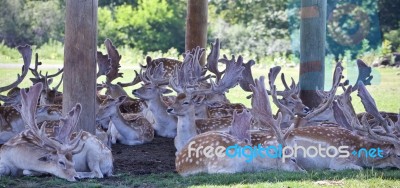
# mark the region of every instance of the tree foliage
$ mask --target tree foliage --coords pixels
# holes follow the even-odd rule
[[[107,37],[112,38],[115,44],[120,45],[126,45],[144,50],[145,52],[159,50],[166,51],[173,46],[182,52],[184,48],[184,29],[185,20],[184,7],[179,2],[169,3],[165,0],[139,0],[136,7],[128,4],[124,4],[112,7],[105,7],[99,8],[99,44]]]
[[[64,26],[64,1],[39,1],[17,0],[0,0],[0,41],[4,40],[7,45],[14,46],[22,44],[31,44],[40,45],[52,39],[59,40],[63,40]]]

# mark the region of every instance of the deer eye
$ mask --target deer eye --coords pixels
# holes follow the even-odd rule
[[[65,166],[65,163],[63,161],[59,161],[58,163],[63,166]]]
[[[185,102],[182,104],[187,105],[189,104],[189,102]]]

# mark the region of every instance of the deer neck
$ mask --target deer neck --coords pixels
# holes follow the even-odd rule
[[[174,140],[175,146],[179,153],[180,149],[184,147],[185,145],[189,140],[197,135],[195,120],[195,110],[193,106],[186,114],[182,116],[178,116],[177,129],[177,135]]]
[[[118,131],[124,138],[129,138],[130,136],[129,132],[130,134],[132,131],[132,129],[129,122],[125,120],[121,113],[119,109],[119,106],[117,106],[116,113],[113,113],[112,117],[111,115],[111,120],[115,127]]]
[[[148,107],[150,111],[154,114],[154,120],[156,124],[171,124],[171,123],[176,125],[176,119],[174,116],[170,116],[167,112],[167,106],[162,100],[162,96],[160,96],[148,101]]]

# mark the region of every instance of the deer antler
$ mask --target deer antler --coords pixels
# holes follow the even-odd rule
[[[218,63],[220,52],[219,53],[220,47],[220,43],[218,38],[216,38],[214,43],[211,44],[211,51],[207,58],[207,62],[206,66],[208,70],[216,75],[216,82],[218,82],[221,78],[222,74],[226,71],[219,72],[218,69]]]
[[[133,86],[141,82],[142,81],[137,71],[135,70],[134,69],[135,75],[134,79],[130,82],[128,83],[124,83],[118,82],[117,84],[121,86],[122,87],[126,87]]]
[[[99,69],[96,76],[97,76],[97,78],[101,76],[102,75],[106,75],[110,72],[111,68],[111,59],[107,56],[109,55],[103,55],[102,52],[98,51],[97,52],[97,64]]]
[[[63,73],[61,76],[60,82],[55,86],[57,87],[53,87],[54,92],[55,91],[58,91],[58,89],[60,86],[63,80]]]
[[[232,88],[237,85],[240,79],[242,79],[242,72],[245,68],[241,65],[243,64],[243,59],[240,55],[235,63],[235,56],[232,55],[232,60],[228,60],[225,56],[224,58],[219,60],[219,62],[222,62],[226,64],[226,67],[225,72],[223,76],[220,80],[215,83],[211,80],[212,91],[216,93],[224,93],[231,88]]]
[[[252,105],[252,109],[253,117],[255,118],[262,123],[270,126],[274,131],[277,137],[278,142],[284,146],[286,145],[285,141],[284,140],[285,135],[282,132],[280,125],[282,119],[282,115],[283,114],[279,113],[278,114],[277,120],[273,118],[272,112],[266,89],[265,90],[264,78],[262,75],[259,80],[255,79],[255,85],[250,85],[252,92],[253,90]],[[289,132],[291,131],[286,131]]]
[[[240,113],[239,113],[235,110],[233,114],[233,119],[231,125],[231,126],[229,129],[229,134],[230,134],[238,138],[238,139],[246,141],[248,144],[251,140],[251,135],[249,132],[250,127],[251,123],[251,119],[252,117],[250,112],[246,110],[244,110]]]
[[[256,64],[254,60],[250,60],[245,64],[243,64],[244,69],[242,73],[242,79],[238,81],[240,86],[244,91],[251,92],[250,85],[254,85],[254,80],[252,74],[251,67]]]
[[[42,75],[42,71],[38,71],[39,64],[40,65],[42,65],[42,62],[39,62],[38,59],[38,55],[36,52],[35,57],[35,64],[34,69],[29,68],[29,69],[34,76],[36,78],[30,78],[33,84],[39,83],[40,82],[44,84],[44,88],[47,89],[49,88],[48,80],[49,79],[57,76],[63,72],[63,68],[60,69],[55,73],[51,75],[49,75],[47,71],[45,75]]]
[[[70,140],[74,131],[76,128],[79,118],[82,109],[81,104],[77,103],[75,107],[68,113],[66,117],[62,118],[61,117],[59,129],[55,131],[56,139],[65,145],[70,146],[72,149],[72,146],[76,146],[80,139],[83,132],[81,129],[77,136],[72,140]]]
[[[277,97],[277,93],[275,84],[275,80],[281,69],[280,65],[275,67],[271,68],[269,73],[268,74],[271,95],[274,103],[280,110],[285,117],[284,119],[287,120],[294,116],[294,113],[285,106],[279,102],[278,98]]]
[[[27,93],[25,89],[21,89],[20,91],[21,97],[21,102],[22,106],[21,107],[17,106],[15,107],[21,114],[21,116],[25,123],[35,136],[40,139],[42,143],[40,144],[44,147],[49,147],[53,149],[58,150],[63,147],[63,146],[55,141],[48,138],[45,132],[45,124],[47,123],[43,123],[41,129],[38,128],[35,117],[38,100],[43,87],[43,83],[38,83],[29,88],[29,92]]]
[[[341,78],[342,78],[342,68],[341,68],[337,66],[334,73],[333,78],[333,84],[331,89],[328,93],[327,96],[321,104],[314,110],[310,113],[304,117],[304,119],[309,120],[314,117],[318,115],[324,111],[331,105],[335,98],[335,94],[338,86],[339,86]]]
[[[17,80],[13,83],[9,85],[4,87],[0,87],[0,93],[11,89],[15,87],[21,83],[27,74],[28,72],[31,61],[32,55],[32,50],[30,46],[28,45],[24,45],[26,46],[18,46],[17,48],[19,52],[22,56],[24,63],[23,67],[22,68],[22,73],[20,76],[18,73],[17,78]]]
[[[357,62],[358,69],[359,73],[356,84],[355,85],[353,88],[353,91],[357,90],[359,86],[360,81],[361,82],[365,85],[371,85],[371,80],[374,78],[372,77],[374,76],[370,75],[372,71],[370,67],[363,62],[362,60],[358,59]]]
[[[115,46],[113,45],[111,40],[110,39],[106,39],[104,43],[106,47],[107,50],[108,58],[111,59],[111,70],[107,73],[106,78],[107,76],[106,82],[109,83],[110,83],[115,79],[119,77],[122,77],[123,73],[119,73],[120,64],[121,56]]]
[[[163,63],[161,63],[155,66],[149,67],[148,66],[146,70],[143,74],[142,70],[140,73],[140,77],[143,82],[147,84],[162,85],[166,85],[169,83],[169,79],[164,77],[164,76],[166,72],[164,68]]]

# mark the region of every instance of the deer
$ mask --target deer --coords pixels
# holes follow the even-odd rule
[[[245,157],[231,158],[227,157],[227,154],[233,155],[232,154],[231,150],[226,150],[233,146],[245,148],[246,146],[251,147],[252,134],[250,134],[249,130],[251,122],[250,121],[252,117],[250,111],[242,111],[240,114],[235,111],[233,115],[233,120],[229,132],[223,132],[213,131],[204,133],[197,135],[190,140],[177,155],[175,162],[177,171],[181,176],[186,176],[203,172],[208,173],[225,173],[248,172],[276,169],[288,171],[294,171],[305,172],[295,162],[289,159],[283,162],[278,159],[266,159],[256,158],[249,163]],[[253,155],[245,150],[241,155]],[[201,151],[201,149],[205,150],[207,148],[211,148],[206,150],[211,152]],[[254,90],[255,93],[263,91],[258,90]],[[259,88],[263,86],[257,85],[255,86]]]
[[[187,142],[191,138],[199,133],[214,130],[227,130],[231,123],[231,118],[218,118],[196,119],[196,112],[197,104],[201,104],[204,99],[206,94],[212,92],[224,92],[230,88],[235,86],[240,78],[241,72],[243,70],[241,58],[240,56],[236,63],[234,57],[228,62],[224,77],[217,83],[212,83],[211,89],[196,89],[202,87],[200,86],[202,78],[200,73],[196,75],[194,71],[192,72],[189,70],[196,70],[192,67],[198,66],[198,62],[203,52],[199,47],[190,52],[186,52],[184,63],[180,66],[175,68],[174,74],[170,79],[170,84],[173,89],[179,93],[174,103],[168,107],[167,111],[169,114],[177,116],[177,135],[174,141],[175,146],[178,152]]]
[[[60,121],[58,125],[53,127],[52,131],[48,132],[49,136],[50,137],[63,145],[70,145],[73,140],[69,139],[72,138],[80,140],[78,144],[78,148],[82,148],[71,156],[74,162],[74,167],[77,172],[79,178],[102,178],[105,176],[112,176],[113,168],[113,159],[111,151],[98,137],[88,132],[80,130],[78,133],[74,131],[76,128],[82,108],[78,102],[73,109],[64,117]],[[44,123],[42,126],[46,126]]]
[[[43,89],[41,93],[40,100],[40,104],[43,105],[54,105],[52,104],[61,105],[62,103],[62,93],[58,91],[63,79],[63,74],[61,77],[60,81],[56,86],[51,89],[49,85],[53,82],[53,78],[63,73],[63,68],[59,69],[56,73],[49,75],[47,71],[44,76],[41,70],[39,70],[39,66],[43,63],[39,61],[39,57],[37,53],[35,55],[35,61],[34,68],[29,68],[29,69],[34,77],[35,78],[30,78],[33,84],[39,83],[39,82],[43,83]]]
[[[0,149],[0,176],[9,175],[15,176],[25,174],[31,174],[31,172],[48,173],[69,181],[76,181],[79,177],[74,167],[74,162],[71,156],[74,154],[73,150],[82,150],[77,148],[80,140],[77,138],[73,139],[67,144],[63,145],[54,140],[50,139],[44,132],[44,128],[40,129],[37,126],[35,118],[35,112],[41,90],[43,86],[41,82],[30,87],[29,92],[25,92],[24,88],[21,92],[22,105],[19,109],[22,116],[23,121],[27,124],[28,128],[11,139],[6,142]]]
[[[25,130],[25,126],[26,124],[23,120],[21,113],[16,109],[18,105],[16,106],[1,106],[0,109],[0,144],[3,144],[16,135],[21,132]],[[58,120],[62,117],[60,109],[55,107],[49,106],[39,106],[39,107],[36,113],[36,122],[39,123],[46,121]]]
[[[296,127],[316,125],[327,125],[323,122],[315,121],[315,117],[320,116],[323,114],[329,114],[333,117],[331,109],[332,103],[335,98],[335,94],[340,84],[340,80],[342,77],[342,67],[337,66],[333,75],[333,83],[331,88],[327,93],[326,91],[325,97],[321,103],[314,109],[310,111],[304,116],[299,116],[295,117],[295,112],[284,104],[277,98],[278,92],[275,85],[275,80],[280,71],[280,67],[275,67],[271,68],[268,75],[269,79],[270,93],[274,103],[278,108],[280,112],[282,112],[283,117],[282,122],[282,128],[288,128],[294,122]],[[335,121],[331,122],[335,124]]]
[[[165,72],[163,66],[163,62],[154,67],[148,67],[146,71],[140,73],[141,79],[144,83],[141,87],[132,91],[133,95],[141,99],[145,100],[147,106],[149,110],[152,114],[154,119],[149,121],[154,121],[153,126],[156,134],[163,137],[174,138],[176,135],[176,117],[170,116],[166,113],[167,106],[162,98],[163,95],[173,92],[166,87],[169,83],[167,78],[164,78]]]
[[[154,137],[154,130],[150,122],[144,117],[140,115],[134,114],[122,114],[119,108],[120,105],[126,100],[127,96],[121,96],[115,99],[110,98],[106,100],[102,103],[96,116],[96,121],[100,122],[106,119],[110,119],[113,124],[113,127],[107,127],[110,129],[114,129],[118,130],[112,134],[114,144],[116,138],[121,143],[127,145],[137,145],[147,143],[152,141]]]
[[[379,131],[371,126],[364,115],[362,125],[354,115],[350,121],[348,118],[351,112],[336,101],[333,104],[333,108],[337,111],[341,112],[342,116],[334,116],[338,121],[349,125],[352,129],[348,129],[343,126],[313,126],[293,128],[288,130],[285,134],[281,134],[280,137],[290,147],[300,146],[305,148],[323,146],[326,148],[333,147],[338,147],[348,146],[342,150],[344,156],[342,157],[336,153],[330,157],[324,157],[320,156],[312,157],[304,157],[304,150],[298,150],[296,159],[297,164],[307,170],[325,169],[336,170],[340,170],[351,169],[360,170],[364,167],[384,168],[391,167],[400,168],[399,147],[399,138],[393,134],[393,129],[398,129],[395,124],[388,126],[387,123],[377,110],[376,105],[373,99],[369,94],[362,82],[358,83],[358,93],[366,110],[373,115],[382,127]],[[367,149],[378,148],[382,151],[376,158],[368,157],[362,152],[362,148]],[[353,151],[357,152],[357,155],[351,155]]]

